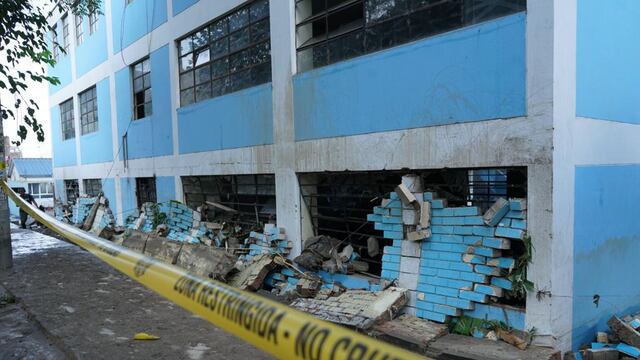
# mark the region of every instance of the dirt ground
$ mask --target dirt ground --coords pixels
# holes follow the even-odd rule
[[[13,228],[14,266],[10,271],[0,271],[0,284],[16,297],[16,303],[0,305],[0,358],[62,359],[67,358],[90,359],[250,359],[270,359],[269,355],[226,333],[200,318],[187,312],[113,269],[83,250],[73,245],[33,231]],[[133,341],[132,336],[138,332],[145,332],[161,337],[156,341]]]

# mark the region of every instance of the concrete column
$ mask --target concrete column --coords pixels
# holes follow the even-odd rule
[[[273,106],[274,136],[274,160],[276,191],[277,195],[276,213],[278,226],[284,228],[289,239],[293,244],[291,255],[296,256],[301,252],[302,242],[301,207],[300,187],[295,171],[295,136],[294,127],[292,77],[295,72],[295,5],[294,0],[281,0],[277,1],[270,1],[271,29]]]

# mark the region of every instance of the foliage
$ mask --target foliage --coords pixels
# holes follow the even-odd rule
[[[158,225],[166,223],[167,217],[166,213],[160,211],[160,206],[156,203],[155,203],[151,205],[152,211],[152,229],[156,229]]]
[[[28,0],[1,0],[0,5],[0,55],[3,59],[0,63],[0,90],[7,90],[14,96],[15,100],[14,104],[7,105],[0,102],[0,118],[20,120],[20,110],[26,106],[26,113],[21,117],[26,125],[19,125],[18,130],[19,141],[14,142],[18,145],[27,138],[28,127],[36,134],[38,141],[44,141],[44,133],[42,124],[36,117],[36,110],[39,109],[38,100],[28,94],[28,88],[27,81],[46,82],[52,85],[60,84],[59,78],[46,75],[45,66],[54,66],[56,62],[49,46],[54,46],[64,53],[64,48],[53,39],[54,27],[49,24],[50,19],[56,11],[60,13],[69,12],[75,15],[87,15],[100,12],[101,0],[43,0],[41,6],[34,5],[34,1]],[[34,64],[27,69],[21,69],[20,65],[30,61]],[[52,10],[45,11],[45,6]]]
[[[526,298],[526,293],[534,290],[534,284],[527,279],[527,267],[531,262],[534,249],[531,238],[529,234],[525,234],[523,239],[524,251],[521,256],[517,259],[514,267],[507,276],[507,278],[512,284],[512,289],[508,291],[508,295],[513,298],[522,299]]]
[[[487,320],[469,317],[470,316],[462,316],[457,318],[453,318],[449,324],[449,330],[451,333],[468,336],[473,336],[475,331],[480,331],[487,332],[492,330],[501,329],[507,331],[511,330],[504,322],[493,320]]]

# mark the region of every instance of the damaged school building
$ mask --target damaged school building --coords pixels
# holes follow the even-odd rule
[[[423,320],[435,324],[471,318],[501,322],[511,329],[528,333],[532,343],[568,352],[593,341],[614,314],[625,315],[640,308],[640,284],[627,276],[636,272],[636,254],[640,249],[640,223],[635,219],[640,201],[640,167],[638,97],[635,39],[640,27],[633,16],[640,8],[636,1],[556,0],[395,0],[132,0],[105,0],[100,14],[83,17],[56,13],[56,66],[49,69],[61,84],[50,87],[56,214],[94,233],[195,272],[246,288],[291,297],[292,305],[332,321],[365,329],[383,325],[392,330],[394,317]],[[377,300],[393,311],[378,311]]]

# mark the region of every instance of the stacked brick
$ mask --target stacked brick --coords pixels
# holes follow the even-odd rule
[[[262,234],[255,231],[250,232],[249,237],[245,239],[244,244],[249,249],[249,253],[240,257],[241,260],[249,260],[254,256],[264,254],[278,254],[282,255],[286,258],[290,251],[292,245],[290,241],[286,240],[286,236],[284,228],[279,228],[272,224],[265,224]]]
[[[75,224],[82,224],[89,213],[93,204],[97,201],[98,197],[79,197],[76,201],[72,208],[72,222]]]
[[[200,237],[204,236],[208,231],[205,225],[201,220],[200,213],[191,209],[182,203],[175,201],[170,201],[166,211],[167,217],[165,223],[168,226],[167,239],[175,241],[193,243],[200,243]],[[150,203],[145,203],[142,208],[142,212],[138,218],[129,218],[126,227],[148,233],[153,231],[153,219],[154,213],[153,209],[156,204]]]
[[[526,201],[518,199],[508,201],[501,199],[483,216],[478,207],[447,207],[446,200],[437,198],[434,193],[413,193],[426,203],[430,203],[430,236],[419,242],[407,240],[408,235],[414,228],[403,222],[402,211],[408,209],[394,192],[368,216],[368,220],[374,222],[375,229],[382,230],[385,237],[393,240],[393,245],[384,247],[382,261],[382,278],[390,281],[397,280],[399,286],[410,290],[407,312],[426,319],[443,322],[452,316],[459,316],[468,310],[473,310],[476,303],[488,303],[492,297],[500,298],[505,290],[510,290],[513,284],[503,276],[515,263],[515,259],[502,253],[511,248],[511,242],[523,240],[526,229]]]

